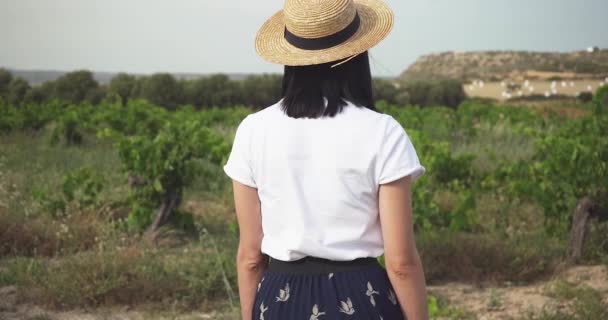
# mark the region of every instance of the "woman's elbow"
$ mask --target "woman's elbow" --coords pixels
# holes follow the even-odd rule
[[[253,272],[258,271],[262,269],[266,266],[266,260],[265,256],[259,250],[255,250],[239,248],[237,252],[236,259],[237,267],[244,271],[249,271]]]
[[[412,277],[419,274],[422,270],[422,263],[416,251],[411,257],[405,258],[391,258],[385,257],[385,261],[387,272],[396,276],[403,279]]]

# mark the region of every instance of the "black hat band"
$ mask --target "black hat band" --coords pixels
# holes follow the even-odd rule
[[[358,12],[350,24],[339,32],[320,38],[302,38],[290,32],[285,27],[284,37],[290,44],[300,49],[307,50],[321,50],[333,47],[343,43],[355,34],[359,28],[360,24],[360,18]]]

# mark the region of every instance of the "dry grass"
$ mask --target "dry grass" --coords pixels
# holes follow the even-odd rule
[[[451,281],[457,281],[473,283],[499,283],[504,281],[519,282],[527,282],[548,277],[555,271],[563,259],[564,252],[563,245],[553,240],[536,235],[521,236],[510,239],[504,235],[451,233],[419,235],[417,243],[425,269],[425,275],[429,283],[441,283]]]
[[[45,256],[49,257],[59,254],[66,254],[89,249],[95,247],[96,239],[100,234],[99,228],[101,220],[98,216],[80,212],[68,215],[60,219],[52,219],[47,216],[26,217],[22,215],[9,213],[7,209],[0,207],[0,256]]]
[[[216,308],[218,303],[227,302],[227,298],[235,295],[232,289],[226,287],[225,282],[235,283],[235,276],[231,249],[218,253],[206,237],[179,248],[146,246],[144,242],[122,246],[115,243],[104,243],[93,249],[65,256],[46,258],[39,257],[31,258],[24,257],[6,258],[0,262],[0,285],[16,285],[19,289],[19,301],[45,306],[55,309],[67,309],[81,307],[97,307],[101,306],[157,304],[160,309],[170,305],[183,310],[190,310],[212,305]]]

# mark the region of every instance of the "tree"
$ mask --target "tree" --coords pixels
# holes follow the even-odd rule
[[[216,107],[232,105],[237,103],[238,93],[239,89],[235,83],[229,79],[229,77],[223,74],[216,74],[211,76],[199,79],[192,82],[188,87],[188,91],[189,101],[196,107]]]
[[[240,83],[240,97],[243,104],[252,106],[256,108],[262,108],[269,105],[274,102],[278,101],[281,97],[282,81],[282,76],[269,74],[262,75],[254,75],[248,77]]]
[[[113,77],[108,86],[108,94],[117,94],[121,99],[123,105],[125,105],[130,98],[134,96],[135,92],[136,83],[137,83],[136,77],[125,73],[120,73]]]
[[[30,89],[29,83],[25,80],[21,78],[14,78],[9,85],[7,101],[9,105],[16,106],[20,106],[24,101],[25,97],[27,93]]]
[[[53,98],[53,96],[55,83],[51,81],[43,83],[42,85],[32,87],[26,94],[24,98],[24,104],[40,104]]]
[[[397,97],[399,93],[396,85],[391,81],[377,78],[373,80],[372,84],[373,88],[373,94],[376,101],[383,100],[390,104],[397,104]]]
[[[9,87],[10,84],[12,80],[12,75],[8,70],[1,68],[0,69],[0,99],[6,99],[8,95]]]
[[[423,106],[427,106],[429,103],[428,98],[431,88],[430,82],[416,81],[414,82],[407,83],[406,91],[409,93],[409,97],[410,101],[413,105]]]
[[[181,86],[171,74],[167,73],[157,73],[147,78],[143,81],[143,85],[141,89],[141,96],[152,103],[166,108],[172,110],[183,101],[183,94]]]
[[[94,78],[92,72],[85,70],[73,71],[62,76],[55,81],[54,92],[54,97],[67,102],[74,103],[79,103],[85,100],[91,91],[98,89],[98,83]]]
[[[145,82],[148,80],[148,77],[142,76],[143,77],[138,77],[135,79],[135,83],[131,93],[131,97],[134,98],[144,99],[144,92],[143,94]]]
[[[456,80],[440,80],[436,81],[419,81],[407,83],[406,87],[411,103],[420,106],[446,106],[452,108],[456,108],[466,97],[461,83]]]
[[[97,105],[102,102],[102,101],[106,96],[107,90],[105,86],[98,86],[98,87],[88,90],[84,100],[94,105]]]
[[[439,83],[443,88],[442,104],[451,108],[455,108],[466,99],[466,94],[464,91],[462,83],[460,81],[452,79],[447,79],[449,80],[444,80]]]

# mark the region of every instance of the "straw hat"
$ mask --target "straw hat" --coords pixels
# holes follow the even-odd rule
[[[371,48],[385,38],[392,28],[394,19],[393,13],[383,0],[286,0],[283,10],[278,12],[265,22],[258,32],[256,38],[256,50],[259,55],[266,60],[273,63],[294,66],[318,64],[344,59],[351,58]]]

